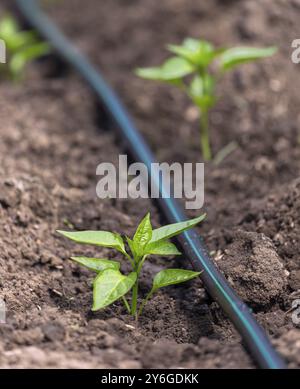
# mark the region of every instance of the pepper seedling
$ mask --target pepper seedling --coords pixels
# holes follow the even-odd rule
[[[126,236],[127,248],[125,246],[124,239],[120,234],[106,231],[86,231],[78,232],[56,231],[59,233],[77,243],[94,245],[116,249],[120,253],[129,261],[132,269],[131,273],[127,275],[122,274],[120,270],[120,263],[117,261],[99,258],[90,258],[82,256],[78,257],[70,257],[73,261],[97,273],[93,283],[93,303],[92,310],[97,311],[110,305],[119,299],[122,299],[127,310],[130,314],[137,318],[140,316],[147,302],[158,289],[160,288],[185,282],[199,276],[199,272],[181,269],[170,269],[162,270],[154,276],[152,288],[138,307],[138,288],[140,275],[144,264],[149,255],[168,256],[175,256],[181,254],[176,247],[169,239],[193,227],[205,219],[205,214],[190,220],[161,227],[153,230],[151,225],[150,214],[148,213],[139,224],[132,239]],[[130,305],[125,295],[132,290],[131,305]]]
[[[159,67],[143,68],[136,69],[136,74],[143,78],[167,83],[176,86],[187,94],[200,111],[200,140],[203,159],[207,161],[212,160],[209,132],[209,112],[215,105],[217,100],[215,91],[216,85],[220,78],[225,72],[234,68],[241,64],[268,57],[274,54],[278,50],[274,47],[264,48],[242,47],[237,47],[226,49],[215,48],[214,45],[207,41],[188,38],[183,41],[182,45],[167,45],[169,51],[176,55],[170,58]]]
[[[4,65],[1,64],[0,69],[2,69],[4,74],[13,80],[20,80],[28,63],[45,55],[50,52],[50,46],[45,42],[39,40],[35,32],[31,30],[29,31],[22,31],[16,20],[11,15],[5,15],[0,21],[0,39],[4,42],[7,53],[7,63]]]

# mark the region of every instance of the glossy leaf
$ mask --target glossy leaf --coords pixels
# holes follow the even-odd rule
[[[163,240],[148,245],[146,246],[145,253],[150,255],[150,254],[154,255],[169,256],[181,255],[181,253],[174,244],[168,241]]]
[[[207,214],[204,214],[194,219],[189,220],[182,222],[176,223],[161,227],[157,229],[153,230],[152,237],[150,243],[158,242],[159,241],[168,239],[181,233],[184,231],[193,227],[205,219],[206,215]]]
[[[175,54],[182,57],[191,62],[194,62],[197,51],[191,50],[183,46],[175,45],[171,44],[167,46],[169,50],[170,51]]]
[[[119,234],[113,233],[106,231],[84,231],[74,232],[62,231],[58,230],[57,232],[71,240],[81,244],[87,244],[105,247],[114,248],[123,253],[125,252],[125,248],[124,243],[122,238]]]
[[[200,275],[200,272],[196,272],[188,270],[178,269],[165,269],[167,270],[163,270],[156,274],[153,280],[153,285],[152,290],[153,292],[160,288],[185,282],[197,277]]]
[[[142,78],[155,80],[162,81],[170,81],[182,78],[190,74],[195,70],[193,66],[187,61],[183,58],[177,57],[172,57],[166,61],[163,65],[159,67],[147,68],[141,68],[136,70],[136,74]]]
[[[137,274],[133,272],[127,276],[123,275],[117,270],[107,269],[100,273],[95,279],[93,285],[93,305],[92,310],[96,311],[105,307],[111,304],[126,294],[133,286],[137,278]]]
[[[119,270],[120,268],[120,263],[115,261],[104,259],[92,258],[81,256],[79,257],[71,257],[72,260],[77,263],[93,271],[99,272],[103,271],[107,269],[112,269]]]
[[[134,241],[132,240],[128,237],[126,237],[127,242],[131,252],[133,256],[136,256],[138,252],[138,249]]]
[[[273,55],[277,51],[276,47],[263,48],[243,47],[237,47],[235,48],[227,49],[221,54],[220,59],[221,66],[224,70],[228,70],[240,64],[249,62],[268,57]]]
[[[152,237],[152,227],[150,219],[150,213],[148,213],[143,219],[140,223],[138,227],[133,238],[135,245],[140,250],[144,248],[151,239]]]

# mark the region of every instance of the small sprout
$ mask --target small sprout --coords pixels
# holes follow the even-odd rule
[[[200,137],[202,154],[205,161],[210,161],[212,157],[209,134],[209,112],[214,106],[217,100],[215,91],[217,83],[223,73],[236,67],[241,64],[257,60],[271,56],[278,50],[274,47],[264,48],[240,47],[225,49],[220,49],[216,48],[209,42],[202,40],[197,40],[192,38],[188,38],[183,41],[182,45],[167,45],[169,51],[176,55],[168,60],[159,67],[143,68],[136,69],[136,74],[142,78],[164,82],[176,86],[185,92],[199,109],[200,113]],[[228,154],[224,153],[223,157]]]
[[[178,269],[171,269],[163,270],[156,274],[153,280],[153,286],[138,308],[138,290],[139,278],[144,264],[149,255],[170,256],[181,255],[176,246],[169,240],[173,237],[195,226],[205,219],[205,214],[194,219],[161,227],[153,230],[150,219],[150,214],[148,213],[139,224],[132,240],[126,236],[128,247],[127,251],[124,241],[121,235],[106,231],[88,231],[76,232],[56,231],[59,233],[77,243],[93,245],[112,248],[122,253],[130,263],[132,270],[131,274],[125,275],[120,272],[120,263],[112,260],[83,257],[70,257],[73,261],[97,273],[93,283],[93,311],[105,308],[121,298],[128,312],[136,318],[141,314],[147,302],[158,289],[188,281],[199,276],[200,273],[188,270]],[[132,290],[132,295],[130,305],[125,295]]]
[[[20,27],[16,20],[11,16],[7,15],[0,20],[0,39],[5,42],[7,53],[7,65],[0,68],[0,69],[4,68],[4,73],[13,80],[20,80],[28,63],[45,55],[50,52],[50,47],[46,42],[40,41],[34,31],[21,31]]]

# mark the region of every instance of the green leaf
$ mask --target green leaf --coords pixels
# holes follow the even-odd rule
[[[143,249],[151,239],[152,235],[152,227],[150,219],[150,213],[148,213],[143,219],[140,223],[137,229],[133,238],[133,240],[138,251],[144,250]]]
[[[7,15],[3,17],[0,22],[0,38],[6,40],[10,38],[12,36],[19,31],[20,28],[18,24],[14,18],[9,15]]]
[[[170,256],[181,255],[181,253],[174,244],[168,241],[164,240],[147,245],[145,250],[145,254],[159,255],[164,256]]]
[[[204,40],[199,40],[191,38],[188,38],[184,40],[182,45],[168,45],[168,49],[172,52],[187,60],[192,64],[206,68],[213,60],[218,53],[214,48],[212,44]]]
[[[161,67],[150,67],[146,68],[137,68],[135,72],[139,77],[152,80],[162,80],[162,71]]]
[[[153,280],[153,285],[152,290],[153,292],[160,288],[185,282],[197,277],[200,275],[200,272],[196,272],[188,270],[178,269],[165,269],[167,270],[163,270],[156,274]]]
[[[133,256],[136,256],[137,254],[137,248],[135,242],[128,237],[126,237],[127,242],[131,252]]]
[[[183,40],[182,47],[183,47],[191,51],[192,52],[196,52],[198,51],[200,42],[205,42],[203,41],[198,40],[200,39],[190,38],[192,37],[188,37]]]
[[[20,31],[20,26],[14,18],[10,16],[5,16],[7,17],[2,18],[0,22],[0,39],[3,39],[5,41],[8,51],[15,52],[20,49],[27,47],[36,43],[38,43],[37,34],[33,31]]]
[[[168,239],[181,233],[184,231],[193,227],[205,219],[206,215],[205,213],[197,218],[169,225],[161,227],[157,229],[153,230],[152,237],[150,243],[158,242],[159,241]]]
[[[172,80],[184,77],[188,75],[194,71],[196,69],[189,62],[182,58],[178,57],[174,57],[169,59],[163,64],[162,69],[163,79],[166,80]]]
[[[93,271],[99,272],[103,271],[107,269],[112,269],[119,270],[120,268],[120,263],[115,261],[105,259],[91,258],[82,256],[80,257],[71,257],[72,260],[81,265]]]
[[[87,244],[105,247],[114,248],[123,253],[125,252],[125,248],[124,243],[122,238],[119,234],[113,233],[106,231],[86,231],[74,232],[62,231],[58,230],[57,232],[62,235],[75,242],[81,244]]]
[[[10,37],[11,38],[7,40],[7,47],[9,51],[15,52],[26,47],[32,46],[33,45],[37,43],[38,44],[36,33],[33,31],[23,31],[17,33]]]
[[[261,48],[245,47],[238,47],[234,48],[228,49],[221,54],[220,59],[221,66],[224,70],[228,70],[240,64],[249,62],[264,58],[271,56],[276,53],[277,49],[276,47]]]
[[[191,62],[194,62],[195,60],[196,51],[195,50],[191,50],[183,46],[175,45],[171,44],[167,46],[167,47],[169,51]]]
[[[9,65],[10,70],[13,75],[18,76],[26,65],[27,63],[48,53],[50,49],[48,44],[46,43],[37,43],[37,44],[27,47],[19,51],[12,55]]]
[[[193,65],[183,58],[177,57],[172,57],[166,61],[163,65],[159,67],[147,68],[140,68],[136,70],[136,74],[142,78],[155,80],[162,81],[171,81],[175,80],[180,79],[192,73],[195,69]]]
[[[92,310],[96,311],[105,307],[111,304],[126,294],[133,286],[136,280],[137,276],[135,272],[130,273],[128,276],[122,275],[118,270],[108,269],[100,273],[95,279],[93,285],[93,305]]]

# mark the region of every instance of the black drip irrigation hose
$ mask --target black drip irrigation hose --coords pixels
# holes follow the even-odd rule
[[[116,123],[122,138],[126,141],[129,151],[134,159],[145,164],[151,174],[151,164],[155,162],[153,154],[135,126],[130,116],[114,92],[87,58],[77,50],[40,8],[36,0],[15,0],[19,9],[30,25],[36,29],[51,45],[58,55],[76,69],[94,91]],[[287,368],[285,363],[273,348],[268,338],[255,319],[247,305],[241,301],[214,264],[196,231],[192,229],[183,233],[178,239],[191,263],[194,269],[203,272],[201,277],[206,289],[211,296],[220,306],[230,319],[240,334],[247,348],[260,368],[279,369]],[[160,176],[152,175],[151,180],[160,190],[161,195],[158,203],[169,223],[173,223],[187,220],[184,211],[174,198],[163,198],[164,190]]]

